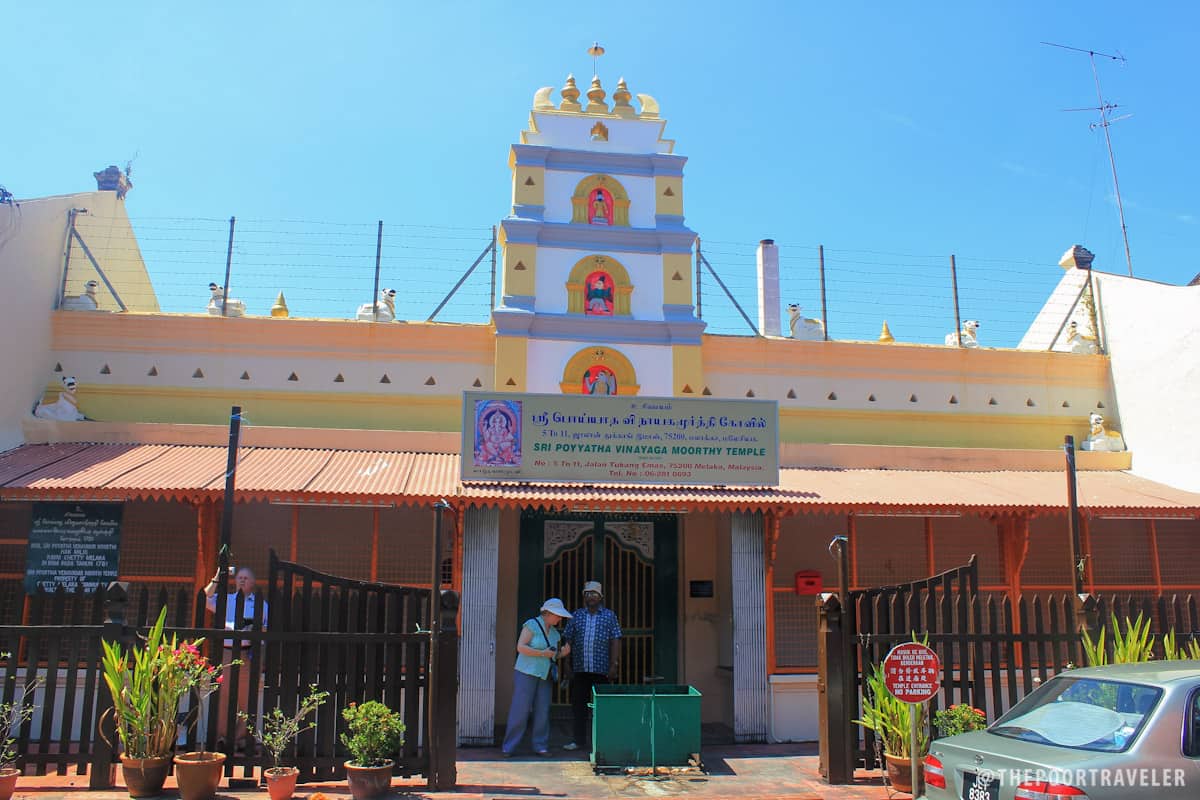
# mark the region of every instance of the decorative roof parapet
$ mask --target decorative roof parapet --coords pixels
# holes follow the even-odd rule
[[[578,100],[580,93],[573,74],[569,74],[563,87],[560,91],[562,101],[558,110],[565,111],[572,111],[577,112],[582,111],[582,107]]]
[[[605,101],[606,93],[602,86],[598,76],[594,75],[589,89],[587,95],[589,102],[585,110],[588,113],[609,114],[609,107]]]
[[[632,96],[628,89],[625,79],[622,76],[618,81],[617,88],[613,95],[614,106],[611,113],[623,118],[634,118],[637,114],[630,102]]]

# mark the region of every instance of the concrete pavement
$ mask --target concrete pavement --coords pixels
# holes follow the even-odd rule
[[[882,800],[889,796],[876,773],[860,773],[854,786],[828,786],[820,780],[815,745],[733,745],[705,748],[705,770],[678,771],[652,779],[645,775],[595,775],[585,754],[557,752],[552,758],[524,757],[504,759],[494,747],[459,750],[457,793],[427,793],[422,779],[395,780],[393,797],[473,799],[478,798],[553,798],[557,800],[606,800],[612,798],[692,797],[700,799],[729,798],[744,800]],[[88,776],[22,776],[15,797],[33,800],[123,800],[128,796],[120,789],[103,792],[87,792]],[[322,784],[303,784],[297,788],[296,800],[313,800],[318,792],[330,800],[346,800],[350,796],[345,782]],[[267,797],[264,789],[240,785],[230,790],[225,781],[219,796],[236,800],[256,800]],[[176,796],[173,780],[169,778],[164,797]]]

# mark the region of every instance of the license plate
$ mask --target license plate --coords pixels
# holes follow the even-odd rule
[[[980,774],[972,772],[964,772],[963,776],[961,796],[962,800],[999,800],[999,782],[995,776],[986,773]]]

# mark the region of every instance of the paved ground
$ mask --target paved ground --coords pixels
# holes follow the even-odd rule
[[[824,784],[819,776],[815,746],[793,745],[737,745],[705,748],[705,770],[682,771],[652,779],[647,776],[595,775],[585,755],[563,753],[550,758],[528,758],[501,759],[496,748],[461,749],[458,768],[459,788],[456,793],[425,793],[422,781],[396,781],[393,798],[504,798],[552,798],[556,800],[659,797],[734,798],[745,800],[880,800],[889,796],[875,773],[861,773],[856,786],[835,787]],[[37,800],[121,800],[127,797],[123,791],[87,793],[87,776],[21,777],[16,797]],[[333,800],[350,797],[345,782],[329,784],[308,784],[298,787],[297,799],[308,800],[318,792]],[[265,798],[265,791],[249,786],[226,790],[223,783],[222,797],[246,800]]]

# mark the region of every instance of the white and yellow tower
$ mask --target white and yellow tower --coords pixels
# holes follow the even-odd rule
[[[683,211],[683,168],[687,158],[674,154],[674,142],[661,137],[665,126],[655,99],[646,94],[637,95],[639,111],[623,78],[618,81],[610,106],[599,78],[594,76],[583,100],[573,75],[568,77],[555,106],[550,86],[535,93],[529,128],[509,153],[513,179],[511,214],[501,223],[503,301],[492,313],[496,331],[496,389],[512,391],[665,396],[699,394],[703,381],[700,340],[705,324],[695,316],[691,270],[695,233],[685,226]]]

